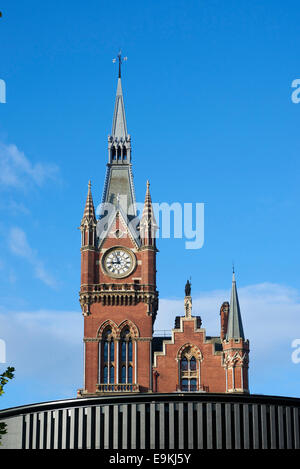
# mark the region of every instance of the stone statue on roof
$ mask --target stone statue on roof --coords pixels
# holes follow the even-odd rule
[[[185,296],[191,296],[191,284],[189,280],[187,280],[187,282],[185,286]]]

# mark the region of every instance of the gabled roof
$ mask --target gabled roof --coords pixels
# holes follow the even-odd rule
[[[121,206],[118,206],[116,210],[111,212],[111,213],[108,217],[100,218],[97,223],[97,236],[99,240],[98,245],[99,249],[103,243],[110,233],[113,225],[118,215],[120,218],[122,223],[126,229],[129,236],[135,245],[138,250],[141,244],[138,230],[134,223],[134,218],[131,223],[130,223]]]

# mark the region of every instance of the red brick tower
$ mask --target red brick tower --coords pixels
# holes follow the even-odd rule
[[[174,392],[249,393],[248,379],[249,341],[245,339],[234,273],[232,282],[231,301],[222,303],[220,313],[220,336],[207,336],[200,317],[192,314],[191,283],[187,282],[185,290],[184,316],[177,316],[169,337],[153,336],[153,327],[158,308],[158,293],[156,287],[156,235],[157,225],[155,220],[148,181],[141,220],[137,215],[132,169],[131,138],[127,129],[121,79],[121,57],[119,54],[119,75],[111,134],[108,138],[108,162],[102,201],[97,220],[93,202],[90,182],[83,216],[80,227],[81,233],[81,277],[80,302],[84,319],[84,388],[78,391],[78,396],[140,392]]]
[[[120,73],[119,75],[112,130],[112,134],[108,138],[108,165],[99,220],[96,221],[90,183],[83,217],[80,228],[82,234],[80,302],[84,318],[84,388],[78,391],[79,396],[126,392],[146,392],[152,390],[152,339],[153,327],[158,307],[158,293],[156,287],[156,259],[155,232],[156,228],[148,182],[144,209],[141,222],[137,216],[131,165],[131,139],[127,129]]]

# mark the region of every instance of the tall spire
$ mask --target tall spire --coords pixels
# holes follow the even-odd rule
[[[118,56],[119,64],[119,74],[113,119],[112,132],[108,137],[108,162],[103,194],[102,203],[109,203],[114,205],[117,210],[121,209],[124,215],[130,220],[136,217],[137,213],[136,208],[135,192],[133,183],[133,179],[131,167],[131,137],[127,132],[127,128],[122,88],[120,68],[122,62],[126,59],[121,57],[121,52]],[[102,229],[99,225],[100,231]]]
[[[112,128],[112,137],[125,139],[127,135],[127,128],[124,103],[122,88],[121,78],[119,76],[118,80],[116,96]]]
[[[121,78],[121,66],[123,61],[127,60],[127,57],[122,58],[121,51],[120,51],[116,59],[113,60],[115,63],[118,58],[119,66],[119,71],[117,89],[115,105],[113,120],[112,131],[112,136],[114,137],[121,138],[125,139],[127,135],[127,129],[125,111],[123,96]]]
[[[230,306],[228,320],[228,324],[226,336],[226,340],[231,339],[241,339],[245,340],[243,328],[241,315],[238,297],[236,285],[235,273],[233,268],[232,285],[231,297]]]

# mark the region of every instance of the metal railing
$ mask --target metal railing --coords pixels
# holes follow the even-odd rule
[[[137,384],[127,384],[119,383],[117,384],[97,384],[97,392],[139,392],[139,385]]]

